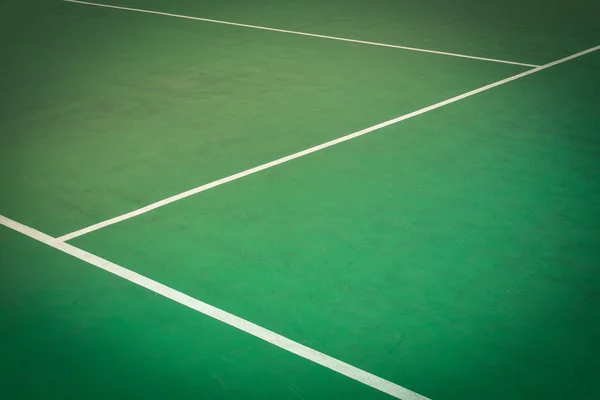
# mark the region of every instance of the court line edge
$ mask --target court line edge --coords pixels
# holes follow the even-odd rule
[[[312,37],[355,43],[413,51],[462,58],[521,66],[534,68],[540,66],[534,64],[511,61],[491,58],[481,57],[441,51],[389,44],[361,40],[296,31],[239,23],[185,15],[142,9],[98,3],[76,0],[62,0],[65,2],[108,8],[158,15],[221,24],[247,28]]]
[[[224,184],[290,161],[341,143],[428,112],[447,105],[532,74],[600,49],[600,45],[594,47],[544,65],[484,86],[421,109],[344,136],[278,159],[215,181],[200,186],[169,197],[121,215],[60,236],[55,240],[66,241],[134,217],[193,195]]]
[[[402,400],[429,400],[428,398],[403,387],[301,344],[235,315],[208,304],[128,269],[67,243],[60,241],[53,237],[4,216],[0,215],[0,223],[6,227],[47,245],[62,252],[110,273],[203,314],[294,354],[389,395]]]

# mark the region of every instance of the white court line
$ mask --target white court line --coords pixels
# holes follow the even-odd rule
[[[221,179],[178,194],[156,202],[141,208],[61,236],[57,240],[66,241],[108,226],[134,217],[182,199],[207,190],[244,177],[307,155],[355,138],[425,113],[510,82],[565,62],[575,58],[600,49],[600,45],[561,59],[479,88],[427,107],[381,123],[362,130],[327,142],[293,154]]]
[[[528,67],[536,67],[539,65],[488,58],[460,54],[426,49],[380,43],[375,42],[352,39],[302,32],[253,25],[189,16],[149,10],[118,6],[75,0],[62,0],[68,2],[108,8],[152,14],[180,18],[235,26],[298,35],[349,42],[385,47],[449,56],[492,62],[516,65]]]
[[[66,243],[59,241],[48,235],[0,215],[0,224],[72,256],[83,261],[167,298],[249,334],[338,373],[385,393],[402,400],[428,400],[427,398],[398,385],[296,342],[260,326],[220,309],[203,302],[185,294],[123,267]]]

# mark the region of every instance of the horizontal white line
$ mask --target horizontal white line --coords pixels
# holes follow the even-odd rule
[[[255,29],[291,34],[356,43],[414,51],[434,54],[448,56],[464,58],[491,62],[518,65],[528,67],[536,67],[539,65],[497,59],[473,56],[447,52],[418,48],[367,41],[316,34],[280,29],[266,27],[204,18],[156,11],[104,4],[75,0],[63,0],[63,1],[94,6],[130,11],[180,18],[206,22],[222,24]]]
[[[7,227],[72,256],[169,299],[254,336],[276,346],[380,391],[402,400],[428,400],[427,398],[398,385],[308,347],[280,335],[260,326],[180,292],[151,279],[71,245],[60,241],[32,228],[0,215],[0,223]]]
[[[496,82],[457,96],[427,107],[373,126],[290,155],[227,177],[215,181],[172,196],[127,213],[95,224],[59,237],[58,240],[67,241],[74,238],[131,218],[190,196],[224,184],[267,169],[324,149],[400,122],[428,112],[518,79],[532,74],[591,52],[598,50],[600,46],[592,48],[544,65]]]

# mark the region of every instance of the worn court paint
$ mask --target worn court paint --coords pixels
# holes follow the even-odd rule
[[[251,29],[238,29],[222,24],[188,23],[184,20],[56,2],[43,2],[50,10],[38,7],[9,19],[8,36],[15,35],[8,48],[2,83],[12,101],[4,109],[2,144],[3,154],[2,181],[6,195],[0,201],[3,213],[57,237],[193,188],[305,149],[524,71],[524,67],[388,49]],[[41,201],[53,205],[51,214],[34,202]],[[34,28],[25,35],[18,34],[29,21]],[[36,65],[39,59],[44,59],[44,69]]]
[[[75,0],[62,0],[68,2],[115,9],[145,13],[199,21],[256,29],[282,33],[313,37],[355,43],[414,51],[463,58],[506,64],[517,65],[528,67],[536,67],[539,65],[497,59],[473,56],[461,54],[440,51],[374,42],[316,34],[274,28],[210,19],[163,12],[141,9],[119,6]]]
[[[468,92],[424,108],[413,112],[333,140],[273,161],[207,184],[198,187],[167,198],[130,212],[67,234],[56,239],[62,241],[67,241],[102,228],[109,226],[145,213],[201,192],[264,170],[333,146],[400,122],[442,107],[524,77],[595,51],[600,50],[600,45],[594,47],[530,70]]]

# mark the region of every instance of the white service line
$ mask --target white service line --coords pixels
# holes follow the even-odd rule
[[[249,334],[306,359],[394,397],[404,400],[428,400],[427,398],[398,385],[315,350],[232,314],[203,302],[151,279],[71,245],[57,240],[50,236],[32,228],[0,215],[0,224],[72,256],[83,261],[142,287]]]
[[[427,107],[381,123],[356,132],[307,149],[270,162],[186,191],[153,203],[141,208],[61,236],[56,240],[66,241],[108,226],[134,217],[182,199],[207,190],[244,177],[307,155],[355,138],[425,113],[510,82],[586,54],[600,49],[600,45],[561,59],[479,88]]]
[[[245,24],[205,18],[182,15],[156,11],[104,4],[77,0],[62,0],[68,2],[108,8],[131,11],[180,18],[206,22],[222,24],[255,29],[320,38],[363,44],[385,47],[436,54],[440,55],[464,58],[492,62],[516,65],[528,67],[537,67],[537,65],[526,63],[466,55],[454,53],[395,45],[331,36],[295,31]]]

